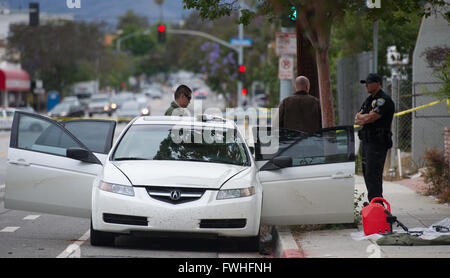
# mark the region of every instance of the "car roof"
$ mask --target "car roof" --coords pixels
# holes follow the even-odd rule
[[[171,116],[142,116],[136,119],[133,123],[133,125],[164,125],[162,124],[170,125],[175,124],[177,125],[188,126],[218,127],[221,128],[235,129],[236,127],[233,121],[228,120],[221,117],[202,115],[193,117]]]

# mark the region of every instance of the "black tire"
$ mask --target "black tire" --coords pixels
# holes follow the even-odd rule
[[[114,244],[115,239],[115,235],[112,233],[103,232],[99,231],[93,229],[92,221],[91,219],[90,238],[90,244],[93,246],[113,246]]]
[[[259,252],[260,250],[260,237],[259,235],[257,236],[247,238],[247,248],[250,250],[248,251]]]

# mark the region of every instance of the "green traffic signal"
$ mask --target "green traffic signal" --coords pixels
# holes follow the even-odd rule
[[[295,6],[291,6],[290,11],[290,12],[289,16],[288,16],[291,21],[296,21],[297,17],[297,11]]]

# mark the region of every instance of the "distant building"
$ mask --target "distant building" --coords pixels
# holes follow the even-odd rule
[[[424,95],[424,90],[436,91],[442,85],[442,81],[435,76],[436,69],[429,66],[423,54],[428,48],[437,47],[450,47],[450,26],[448,21],[439,13],[426,18],[423,18],[416,45],[413,56],[413,88],[412,105],[415,107],[430,103],[437,100],[436,98]],[[444,127],[450,127],[450,116],[448,108],[445,102],[414,112],[412,116],[412,154],[413,160],[418,167],[422,167],[424,162],[423,157],[427,148],[437,147],[439,151],[444,151]]]

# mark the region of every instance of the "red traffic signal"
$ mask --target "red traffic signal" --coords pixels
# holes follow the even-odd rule
[[[247,89],[245,88],[244,87],[241,91],[242,96],[243,95],[246,95],[247,93]]]
[[[246,67],[244,65],[240,65],[239,67],[239,71],[243,73],[244,72],[246,71]]]
[[[158,36],[158,42],[161,43],[165,43],[166,39],[166,35],[165,30],[166,32],[166,26],[163,24],[161,24],[157,26]]]
[[[166,29],[165,25],[162,24],[158,26],[158,31],[160,32],[164,32]]]

